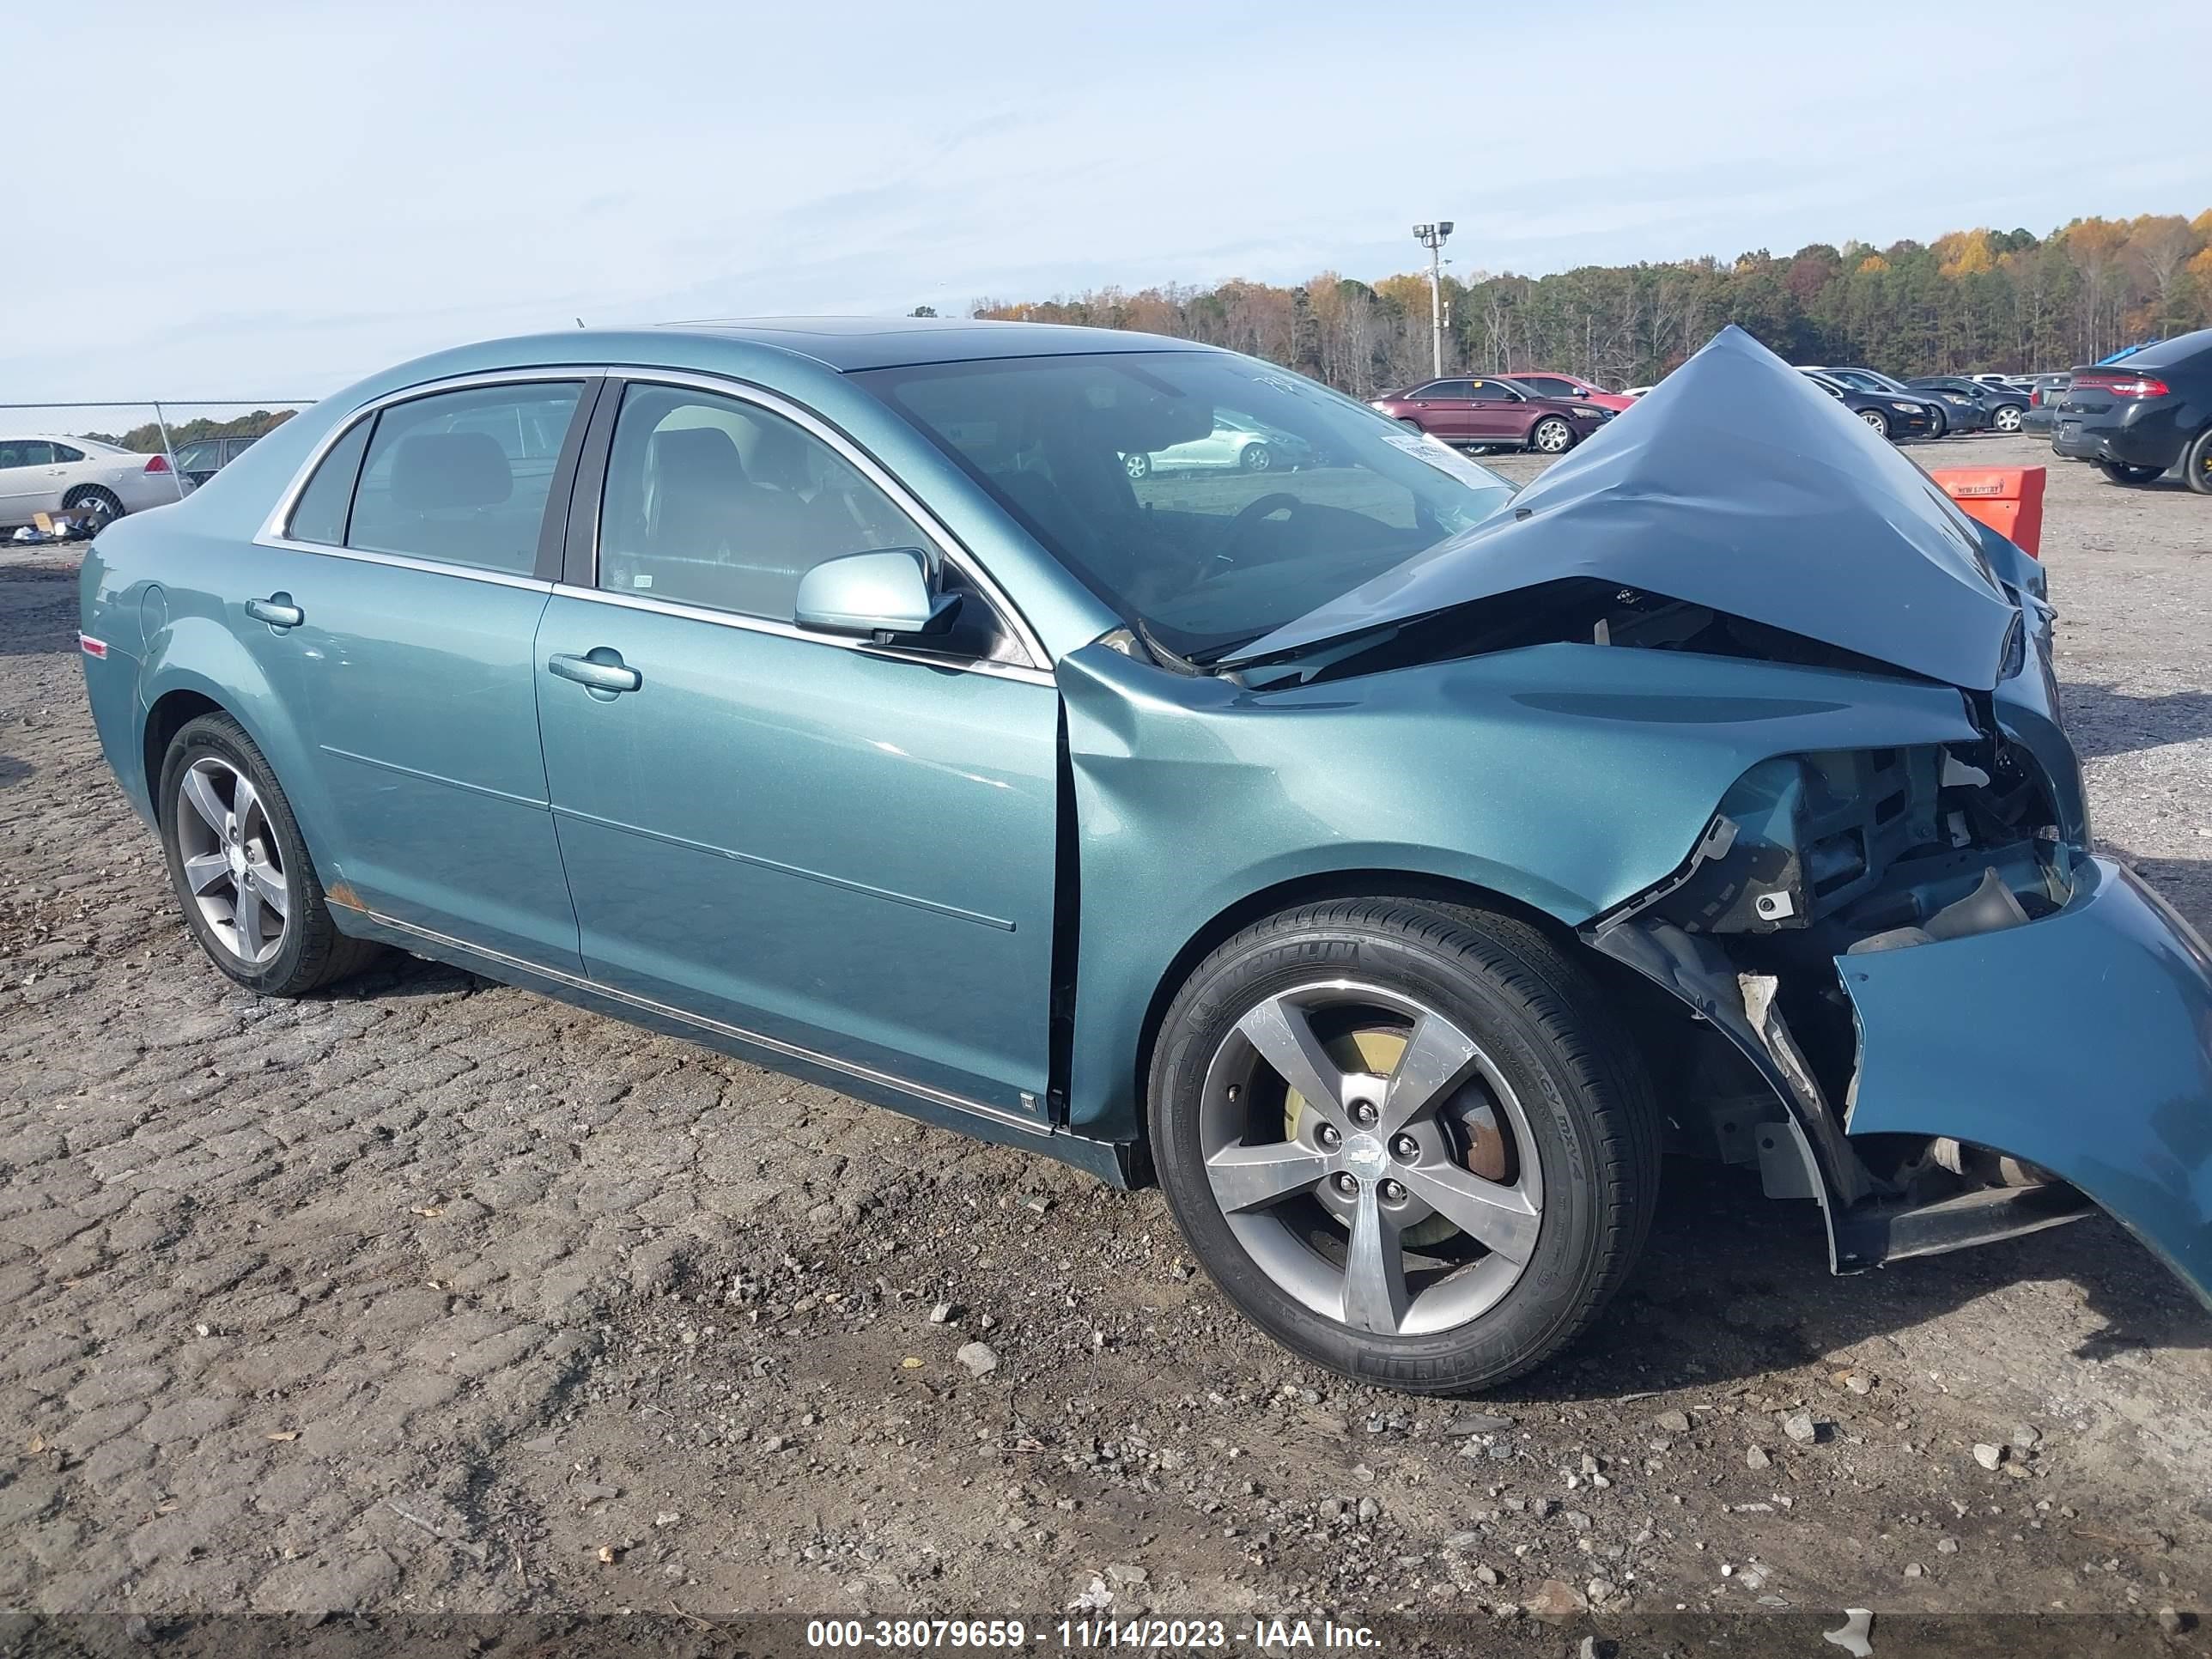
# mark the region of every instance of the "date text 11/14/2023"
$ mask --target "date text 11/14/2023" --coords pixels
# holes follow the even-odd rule
[[[1297,1649],[1368,1650],[1378,1644],[1376,1633],[1364,1626],[1303,1620],[1254,1619],[1248,1628],[1234,1628],[1224,1620],[1135,1619],[1066,1619],[1038,1626],[1012,1620],[908,1619],[890,1620],[810,1620],[805,1631],[808,1648],[832,1650],[978,1649],[1015,1649],[1054,1642],[1060,1651],[1139,1649],[1170,1651],[1249,1646],[1275,1651]]]

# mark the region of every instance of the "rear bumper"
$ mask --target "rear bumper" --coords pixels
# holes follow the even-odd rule
[[[1861,1053],[1849,1133],[1895,1133],[1951,1137],[2030,1161],[2079,1188],[2141,1239],[2212,1308],[2212,953],[2186,922],[2127,868],[2103,860],[2083,860],[2072,899],[2056,915],[2014,928],[1836,962],[1857,1018]],[[2032,1203],[1987,1218],[1996,1225],[1960,1243],[2026,1230],[2063,1217]]]
[[[2185,419],[2185,407],[2177,401],[2134,404],[2086,415],[2062,406],[2054,411],[2052,445],[2057,453],[2073,459],[2169,469],[2179,464],[2199,426],[2191,424]]]

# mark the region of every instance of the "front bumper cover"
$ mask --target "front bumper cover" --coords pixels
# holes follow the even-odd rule
[[[1902,950],[1837,958],[1838,974],[1856,1013],[1861,1052],[1848,1133],[1898,1133],[1950,1137],[2028,1160],[2079,1188],[2144,1242],[2212,1308],[2212,951],[2168,904],[2125,867],[2105,860],[2082,860],[2072,897],[2058,913],[2021,927]]]

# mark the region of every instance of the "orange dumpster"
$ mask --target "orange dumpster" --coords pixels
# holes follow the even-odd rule
[[[2045,467],[2037,465],[2020,468],[1930,470],[1929,476],[1968,515],[2002,533],[2032,556],[2039,556],[2046,477]]]

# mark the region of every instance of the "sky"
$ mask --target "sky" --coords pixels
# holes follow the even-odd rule
[[[1935,235],[1975,224],[2046,232],[2070,218],[2212,208],[2203,101],[2154,65],[2212,63],[2212,9],[2193,0],[2098,8],[2012,0],[2002,5],[1581,3],[1382,7],[1288,0],[1024,7],[903,0],[651,0],[150,5],[0,6],[12,63],[79,64],[32,113],[13,91],[0,204],[0,399],[310,398],[442,345],[551,327],[797,313],[886,313],[1235,276],[1293,283],[1328,269],[1370,279],[1423,264],[1411,225],[1449,217],[1453,270],[1526,270]]]

